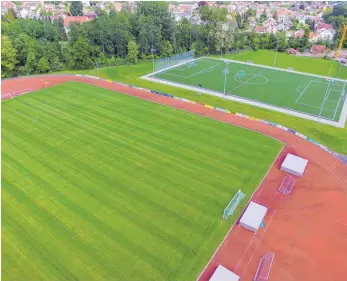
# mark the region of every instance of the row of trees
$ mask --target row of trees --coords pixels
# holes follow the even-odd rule
[[[101,11],[96,19],[82,24],[72,24],[67,34],[62,20],[52,22],[48,18],[40,20],[32,20],[16,19],[7,14],[2,19],[2,52],[2,77],[9,77],[17,75],[25,75],[70,69],[88,69],[100,66],[111,66],[126,63],[135,63],[139,60],[151,59],[153,54],[157,57],[165,57],[188,50],[194,50],[198,56],[210,53],[223,53],[237,49],[251,48],[255,50],[262,49],[277,49],[284,52],[288,47],[304,49],[308,46],[308,32],[303,38],[287,40],[285,33],[269,34],[262,35],[247,31],[242,31],[241,24],[247,25],[249,17],[253,16],[254,11],[250,10],[242,17],[227,21],[227,10],[218,8],[212,8],[202,4],[194,11],[192,21],[185,18],[176,22],[169,11],[167,2],[137,2],[137,13],[131,14],[127,9],[125,5],[119,13],[112,10],[108,13]],[[77,3],[70,6],[70,11],[75,14],[81,14],[81,6]],[[200,22],[195,25],[191,22]]]

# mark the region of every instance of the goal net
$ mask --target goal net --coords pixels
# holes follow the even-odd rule
[[[291,192],[293,188],[295,183],[295,179],[291,176],[287,175],[282,182],[278,190],[280,192],[286,195],[290,193]]]
[[[238,191],[234,196],[227,206],[224,210],[223,215],[223,219],[225,220],[229,218],[234,212],[240,202],[245,196],[245,194],[240,190],[238,190]]]
[[[264,281],[268,280],[270,273],[273,261],[275,254],[271,252],[267,252],[266,254],[261,257],[257,270],[255,276],[254,281]]]
[[[190,51],[174,55],[169,57],[163,58],[158,59],[154,60],[154,70],[155,72],[163,69],[177,65],[191,60],[194,59],[194,53],[193,51]]]

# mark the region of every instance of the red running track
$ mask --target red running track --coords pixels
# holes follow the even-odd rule
[[[268,207],[269,211],[265,220],[265,227],[255,234],[237,225],[232,228],[199,277],[199,281],[209,280],[215,269],[220,264],[240,275],[242,281],[253,280],[261,256],[268,251],[276,253],[268,280],[292,281],[296,280],[325,281],[330,280],[347,281],[347,166],[327,152],[307,141],[297,136],[267,124],[210,109],[198,104],[193,104],[154,94],[128,86],[95,78],[69,75],[60,76],[42,76],[18,78],[2,81],[2,99],[11,97],[11,93],[19,94],[28,88],[33,91],[70,81],[82,82],[122,93],[190,112],[255,131],[274,138],[285,143],[284,148],[276,160],[251,200],[253,200]],[[276,191],[285,176],[279,169],[281,163],[288,152],[308,159],[309,163],[304,176],[298,179],[291,194],[284,196]]]

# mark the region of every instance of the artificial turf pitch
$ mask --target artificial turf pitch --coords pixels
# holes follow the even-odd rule
[[[226,80],[226,94],[235,96],[269,105],[294,111],[330,120],[338,121],[340,117],[342,109],[346,96],[347,87],[345,81],[330,79],[330,81],[325,78],[285,71],[259,66],[234,62],[229,62],[228,67],[229,73]],[[215,91],[219,93],[224,93],[224,86],[225,76],[223,71],[226,67],[225,61],[217,59],[203,58],[154,74],[154,77],[163,80],[196,87]]]
[[[225,235],[233,220],[222,221],[223,210],[239,188],[247,195],[238,209],[238,214],[269,168],[282,146],[279,142],[259,134],[199,116],[85,84],[71,82],[2,102],[2,280],[11,280],[195,280]]]

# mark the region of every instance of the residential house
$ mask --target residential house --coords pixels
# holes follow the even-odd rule
[[[73,23],[78,23],[82,24],[90,20],[89,19],[87,16],[65,16],[64,19],[64,28],[66,33],[68,33],[69,29],[69,26]]]
[[[14,3],[10,1],[4,1],[2,2],[1,3],[1,15],[3,15],[7,13],[10,9],[13,9],[14,12],[16,9],[16,7]]]
[[[336,32],[331,24],[321,23],[316,25],[316,32],[319,36],[319,38],[323,40],[332,41]]]
[[[297,52],[298,51],[292,48],[288,48],[290,49],[287,49],[287,53],[292,55],[296,55]]]
[[[28,19],[31,12],[29,8],[23,7],[19,10],[19,15],[21,18]]]
[[[319,35],[318,34],[314,32],[310,32],[309,37],[309,41],[311,42],[315,42],[319,39]]]
[[[290,10],[289,10],[285,8],[281,8],[277,10],[278,20],[279,22],[283,22],[290,14],[291,13]]]
[[[258,25],[257,27],[256,25],[255,32],[258,33],[262,34],[266,33],[265,27],[263,26]]]
[[[311,54],[315,55],[320,54],[324,54],[326,51],[326,46],[324,45],[314,45],[316,44],[312,45],[311,50],[310,49]]]
[[[114,7],[117,12],[120,12],[122,7],[122,3],[118,2],[116,2],[115,4],[114,2]]]
[[[305,32],[303,32],[305,31],[301,29],[297,31],[296,30],[293,34],[293,37],[298,38],[302,38],[303,37]]]
[[[54,8],[55,8],[53,4],[45,4],[44,7],[43,7],[46,12],[51,12],[53,15]]]
[[[83,5],[84,9],[85,8],[90,6],[90,1],[81,1]]]
[[[97,16],[98,15],[94,12],[84,12],[84,14],[83,15],[89,18],[87,19],[90,21],[94,20]]]
[[[182,13],[189,12],[190,10],[190,5],[188,4],[179,4],[176,9],[176,10],[178,13]]]

